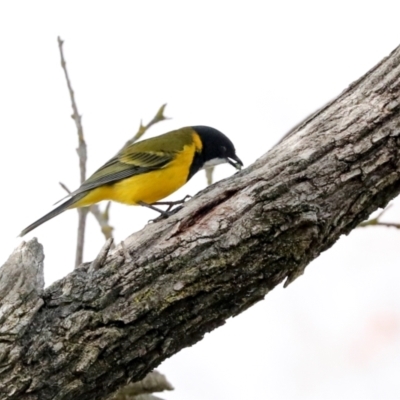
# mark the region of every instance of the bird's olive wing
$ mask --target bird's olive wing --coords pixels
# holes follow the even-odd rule
[[[127,165],[136,166],[142,168],[150,168],[152,169],[161,167],[172,161],[175,153],[165,152],[156,152],[152,151],[144,152],[126,151],[119,155],[119,161]]]
[[[80,193],[91,190],[106,184],[111,184],[132,176],[152,171],[163,167],[173,160],[174,154],[172,153],[154,152],[136,152],[132,151],[128,152],[124,148],[121,152],[110,160],[100,168],[82,184],[80,188],[73,193],[74,195]]]

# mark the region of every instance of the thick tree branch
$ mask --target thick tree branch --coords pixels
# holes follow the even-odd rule
[[[309,262],[333,245],[342,234],[347,234],[379,207],[384,207],[400,190],[400,47],[328,105],[310,117],[275,147],[251,166],[232,177],[209,187],[186,203],[182,210],[165,220],[148,226],[124,241],[124,247],[118,246],[95,270],[86,264],[46,289],[30,308],[29,317],[18,331],[2,340],[0,390],[4,399],[32,400],[103,399],[109,397],[120,385],[139,380],[166,358],[202,339],[204,334],[223,324],[226,319],[243,311],[262,298],[283,280],[288,284],[301,275]],[[38,253],[32,260],[40,259],[41,248],[33,242],[28,242],[19,252],[34,247]],[[5,276],[12,270],[12,260],[3,267]],[[2,295],[1,309],[11,303]],[[11,326],[6,315],[2,322],[4,326]],[[7,288],[7,282],[1,282],[2,288]],[[28,262],[23,267],[31,270]]]

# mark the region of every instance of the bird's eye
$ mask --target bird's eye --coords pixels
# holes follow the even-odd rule
[[[227,151],[227,148],[225,146],[221,146],[221,150],[224,155]]]

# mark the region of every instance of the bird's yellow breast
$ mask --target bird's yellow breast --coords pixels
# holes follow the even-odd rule
[[[160,169],[145,173],[132,176],[110,185],[101,186],[92,190],[82,199],[73,205],[74,208],[87,206],[103,200],[110,200],[131,205],[137,205],[139,201],[151,204],[160,200],[170,195],[186,183],[194,156],[195,150],[201,148],[201,142],[197,144],[198,140],[197,136],[192,144],[184,146],[183,150],[176,155],[175,159]]]

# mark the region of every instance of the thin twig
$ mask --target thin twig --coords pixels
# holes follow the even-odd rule
[[[104,212],[101,212],[100,207],[96,204],[94,204],[89,207],[90,212],[92,213],[98,222],[100,226],[101,230],[103,234],[106,239],[107,240],[113,237],[112,233],[114,228],[109,224],[109,208],[112,202],[108,202]],[[114,247],[114,244],[111,246]]]
[[[142,121],[140,123],[139,129],[132,139],[131,139],[126,143],[124,147],[128,145],[132,144],[139,140],[150,127],[162,121],[170,119],[169,117],[165,117],[164,115],[164,111],[167,104],[163,104],[165,105],[162,105],[153,118],[149,123],[143,126]]]
[[[398,229],[400,229],[400,223],[385,222],[381,222],[380,219],[391,207],[393,205],[390,205],[383,210],[381,212],[377,217],[364,222],[363,222],[357,226],[360,227],[379,226],[388,227],[392,227]]]
[[[109,238],[104,244],[98,255],[96,257],[92,262],[89,268],[89,272],[92,272],[97,270],[101,268],[103,265],[109,252],[112,247],[113,243],[113,238]]]
[[[63,40],[58,36],[58,45],[60,54],[62,70],[63,69],[69,92],[73,112],[72,117],[75,123],[77,129],[79,145],[78,143],[77,153],[79,158],[80,174],[80,180],[81,184],[85,181],[86,177],[87,147],[84,138],[83,129],[81,121],[81,116],[78,111],[74,93],[70,80],[67,69],[63,51]],[[78,225],[78,231],[76,252],[75,267],[79,266],[83,260],[83,254],[86,220],[88,210],[84,208],[78,208],[78,216],[79,220]]]
[[[365,223],[361,223],[358,227],[378,226],[388,227],[392,227],[398,229],[400,229],[400,223],[389,223],[383,222],[369,223],[369,221]]]
[[[207,181],[207,185],[211,185],[213,182],[213,176],[214,168],[216,167],[208,167],[210,168],[206,168],[205,171]]]
[[[69,189],[64,183],[60,182],[59,183],[60,185],[70,196],[72,192],[69,190]]]
[[[86,177],[87,147],[84,138],[83,128],[81,120],[81,116],[78,111],[74,91],[71,84],[67,69],[63,51],[63,45],[64,41],[58,36],[58,42],[61,60],[61,64],[66,80],[71,101],[72,110],[73,110],[72,118],[75,122],[76,127],[77,129],[79,144],[77,151],[79,157],[80,165],[80,182],[81,184],[85,181]]]

